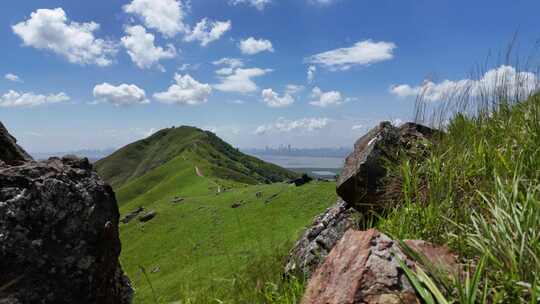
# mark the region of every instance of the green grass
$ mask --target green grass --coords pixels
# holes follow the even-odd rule
[[[456,251],[466,263],[475,265],[485,255],[485,269],[479,282],[471,285],[465,281],[453,286],[434,286],[421,271],[415,276],[425,284],[417,290],[422,293],[429,289],[435,292],[425,297],[434,297],[433,303],[447,303],[436,299],[436,293],[442,291],[448,303],[538,303],[540,279],[540,95],[525,98],[513,97],[511,91],[497,91],[482,97],[473,115],[459,113],[453,116],[446,128],[447,134],[431,148],[427,158],[418,159],[404,158],[400,165],[392,169],[392,177],[402,185],[402,194],[392,210],[383,215],[377,225],[382,230],[400,239],[422,239],[440,244],[446,244]],[[461,103],[467,105],[470,100]]]
[[[306,225],[310,224],[313,218],[336,201],[335,183],[325,182],[313,182],[299,188],[283,183],[252,185],[220,178],[213,170],[214,166],[206,157],[186,150],[168,162],[128,182],[116,190],[122,216],[140,206],[157,211],[157,217],[143,225],[136,220],[120,226],[122,245],[121,262],[136,289],[135,303],[153,303],[155,298],[160,303],[179,301],[185,303],[231,303],[295,303],[301,293],[302,285],[300,281],[287,283],[282,281],[281,274],[285,255]],[[170,200],[176,196],[182,196],[186,200],[180,204],[172,204]],[[203,172],[203,177],[196,175],[195,166]],[[243,205],[238,208],[230,208],[235,201]],[[227,190],[217,195],[218,186]],[[262,198],[256,198],[256,192],[262,192]],[[151,271],[159,267],[158,273]]]

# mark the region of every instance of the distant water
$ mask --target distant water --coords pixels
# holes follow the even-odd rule
[[[344,158],[332,157],[313,157],[291,156],[260,155],[254,155],[257,157],[265,161],[276,164],[282,167],[291,169],[300,168],[325,169],[342,169],[344,162]]]

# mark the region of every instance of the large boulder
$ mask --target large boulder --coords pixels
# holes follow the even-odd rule
[[[17,143],[16,139],[12,136],[10,134],[0,121],[0,160],[7,164],[15,164],[32,160],[32,159]]]
[[[333,207],[329,208],[322,214],[315,218],[312,224],[304,233],[290,252],[285,269],[286,274],[300,275],[309,277],[324,260],[338,241],[339,241],[347,230],[351,228],[357,228],[362,215],[352,208],[348,207],[346,203],[339,198],[337,202]]]
[[[115,195],[111,187],[103,182],[92,169],[87,159],[79,159],[75,157],[66,157],[61,159],[55,158],[39,162],[28,162],[13,166],[5,164],[0,166],[0,303],[83,303],[126,304],[131,302],[132,290],[128,279],[124,274],[118,260],[121,248],[118,229],[119,213]],[[10,161],[13,157],[3,151],[0,158]]]
[[[414,304],[421,302],[416,296],[413,288],[400,266],[399,260],[404,261],[410,268],[415,268],[418,264],[405,255],[399,244],[378,231],[373,229],[366,231],[348,230],[311,278],[301,303],[306,304]],[[420,242],[409,241],[408,244],[417,245],[413,248],[435,265],[450,269],[456,266],[456,257],[446,248]]]
[[[337,181],[337,192],[346,202],[360,211],[379,208],[384,200],[382,198],[385,192],[387,169],[389,165],[397,165],[401,153],[412,154],[423,154],[426,150],[426,141],[432,141],[439,132],[428,127],[413,123],[407,123],[398,128],[394,126],[389,122],[383,122],[356,141],[354,150],[346,159],[344,167]]]

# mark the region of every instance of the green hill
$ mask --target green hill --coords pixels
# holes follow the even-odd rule
[[[151,136],[128,145],[120,149],[111,155],[97,162],[94,166],[102,178],[116,188],[172,160],[184,152],[191,152],[208,161],[210,165],[208,168],[211,175],[225,179],[252,184],[277,182],[296,177],[295,173],[244,154],[222,140],[211,132],[188,126],[182,126],[160,130]]]
[[[265,286],[279,288],[281,282],[282,259],[299,235],[313,218],[335,202],[335,183],[315,181],[301,187],[282,182],[268,183],[296,176],[286,170],[240,153],[211,133],[188,127],[163,130],[146,139],[127,146],[97,164],[98,172],[114,185],[122,217],[140,207],[155,211],[157,216],[144,224],[136,218],[126,224],[120,224],[122,246],[121,261],[136,290],[135,303],[167,303],[175,301],[182,303],[262,303],[267,291]],[[173,201],[178,197],[184,199],[179,204]]]

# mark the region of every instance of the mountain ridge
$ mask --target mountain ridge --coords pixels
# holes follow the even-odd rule
[[[96,162],[95,167],[101,177],[114,187],[117,188],[161,166],[186,152],[192,152],[200,158],[208,161],[211,175],[219,178],[228,179],[248,184],[268,183],[282,181],[297,177],[296,173],[245,154],[230,145],[211,132],[188,126],[182,126],[163,129],[146,138],[124,146],[110,155]]]

